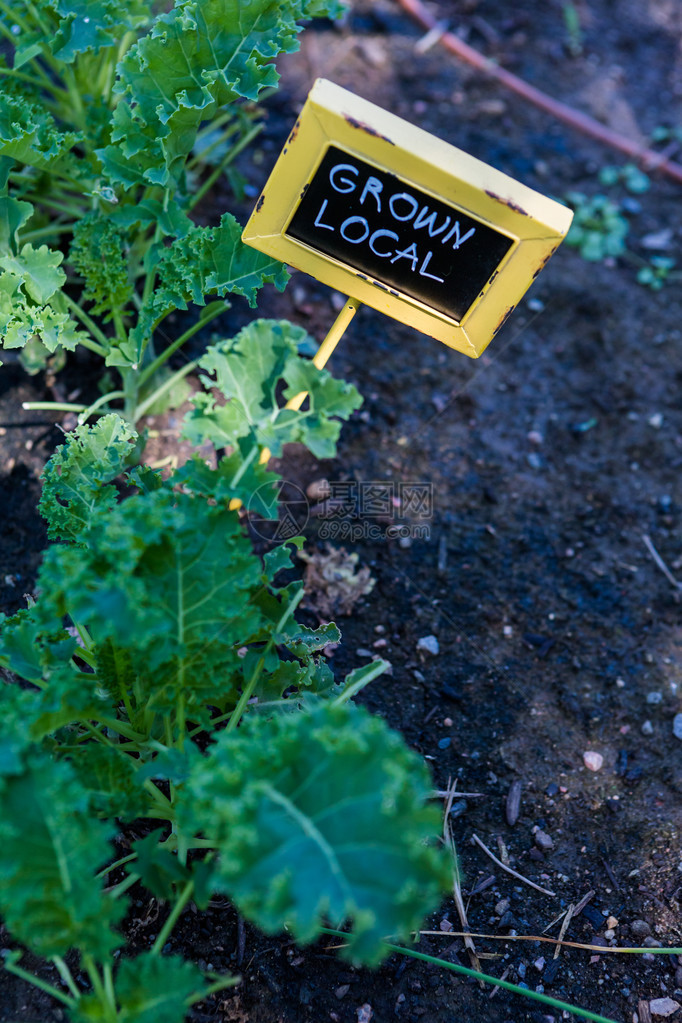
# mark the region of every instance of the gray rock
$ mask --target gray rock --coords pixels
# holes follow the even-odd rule
[[[675,715],[673,722],[673,733],[676,738],[682,740],[682,712]]]
[[[550,836],[540,829],[535,832],[534,839],[536,847],[543,852],[548,852],[554,848],[554,844],[553,840]]]
[[[675,1013],[680,1007],[680,1003],[668,997],[664,997],[650,1000],[649,1007],[652,1016],[668,1017]]]
[[[435,656],[439,654],[439,644],[435,635],[429,635],[420,638],[417,643],[417,650],[422,653],[426,653]]]
[[[630,928],[631,932],[636,938],[641,939],[651,934],[651,926],[645,920],[637,919],[630,923]]]
[[[641,733],[646,736],[654,735],[653,734],[654,731],[652,722],[649,720],[645,720],[641,726]]]

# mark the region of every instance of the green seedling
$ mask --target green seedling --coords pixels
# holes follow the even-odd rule
[[[658,291],[662,289],[666,283],[673,279],[679,279],[681,275],[673,272],[676,265],[676,261],[670,257],[656,256],[652,256],[649,260],[648,265],[643,267],[638,271],[637,278],[638,282],[643,285],[648,287],[653,291]]]
[[[568,245],[578,248],[582,257],[590,262],[600,262],[607,258],[621,256],[625,250],[625,239],[628,233],[629,225],[616,204],[602,194],[589,197],[583,193],[574,191],[567,194],[566,200],[576,213],[566,239]]]
[[[649,190],[651,186],[650,178],[632,162],[619,167],[609,165],[602,167],[599,172],[598,179],[601,184],[608,187],[621,184],[630,192],[634,194],[643,194]]]

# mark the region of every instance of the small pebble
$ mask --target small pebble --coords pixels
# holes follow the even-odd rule
[[[464,800],[459,800],[453,804],[450,811],[450,816],[455,819],[465,813],[468,808],[468,803]]]
[[[433,635],[429,635],[420,638],[417,643],[417,650],[420,652],[429,654],[435,656],[439,654],[439,644],[437,638]]]
[[[654,705],[662,703],[663,699],[663,694],[659,691],[652,691],[647,694],[646,699],[646,703],[650,705]]]
[[[372,657],[372,651],[365,648],[358,648],[356,651],[356,656],[361,657]]]
[[[649,425],[656,429],[660,429],[663,423],[663,415],[660,413],[654,413],[648,420]]]
[[[450,746],[452,741],[450,737],[444,737],[438,741],[438,745],[439,749],[446,749]]]
[[[676,738],[682,740],[682,712],[675,715],[673,722],[673,733]]]
[[[497,916],[501,917],[509,910],[510,906],[510,901],[507,899],[501,899],[495,906],[494,910]],[[682,970],[682,967],[679,968]]]
[[[513,827],[519,819],[522,789],[522,784],[520,780],[516,778],[511,785],[507,797],[505,808],[505,812],[506,820],[509,826]]]
[[[645,920],[637,919],[630,923],[630,932],[636,937],[640,939],[651,934],[651,926]]]
[[[652,722],[649,720],[647,720],[642,723],[640,730],[643,735],[648,736],[653,735],[654,730]]]
[[[326,478],[321,478],[311,482],[306,489],[306,494],[309,499],[316,501],[320,501],[324,500],[330,496],[331,490],[329,482]]]
[[[649,1000],[649,1008],[652,1016],[668,1017],[675,1013],[680,1007],[680,1003],[668,997]]]
[[[619,923],[618,919],[611,915],[607,919],[606,923],[608,928],[613,929],[617,928]]]
[[[350,989],[350,984],[343,984],[336,988],[334,993],[337,999],[341,999],[347,994]]]
[[[539,828],[535,833],[534,838],[535,844],[540,851],[545,852],[552,850],[554,847],[553,839],[546,833]]]
[[[644,938],[642,943],[644,947],[653,948],[659,948],[663,947],[661,941],[657,939],[650,935]]]
[[[552,782],[544,789],[545,793],[549,798],[553,798],[559,794],[559,787],[556,783]]]
[[[369,1003],[365,1003],[356,1010],[358,1023],[370,1023],[374,1015],[371,1005]]]
[[[603,756],[597,752],[591,751],[586,751],[583,755],[583,762],[588,769],[594,772],[599,771],[603,765]]]

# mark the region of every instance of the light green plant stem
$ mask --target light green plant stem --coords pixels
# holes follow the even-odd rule
[[[133,730],[117,719],[113,719],[106,717],[100,717],[100,723],[105,727],[119,734],[132,741],[136,741],[140,743],[145,742],[146,736]]]
[[[200,143],[214,132],[220,129],[226,123],[234,118],[234,113],[232,109],[228,110],[208,124],[207,126],[196,133],[194,145],[195,151]],[[190,161],[189,166],[193,164],[197,158],[195,157]]]
[[[80,340],[84,345],[102,357],[106,357],[111,346],[111,342],[86,312],[72,299],[67,294],[63,292],[63,296],[66,303],[69,308],[80,321],[89,329],[91,333],[97,340],[99,344],[90,339]]]
[[[35,195],[28,193],[19,197],[21,197],[36,207],[42,206],[49,208],[76,218],[82,215],[84,211],[81,206],[74,203],[59,202],[42,195]],[[9,177],[21,179],[22,175],[12,173]],[[37,170],[42,171],[38,166]]]
[[[4,12],[11,22],[15,23],[23,32],[29,32],[30,28],[16,10],[16,3],[13,10],[4,0],[0,0],[0,11]],[[12,36],[14,40],[16,45],[16,37]]]
[[[135,422],[145,415],[150,408],[167,392],[173,388],[177,383],[192,372],[198,364],[195,360],[189,363],[166,380],[156,390],[137,406],[135,413]]]
[[[20,232],[20,244],[31,243],[42,238],[72,231],[76,222],[71,222],[62,224],[56,223],[41,228],[26,232]]]
[[[185,1006],[189,1007],[205,999],[211,995],[227,988],[235,986],[242,980],[237,976],[233,977],[229,976],[220,978],[201,992],[188,997],[185,1002]]]
[[[107,874],[120,867],[136,859],[137,859],[137,853],[131,853],[104,868],[94,876],[98,880],[104,878]]]
[[[185,343],[200,330],[224,312],[227,306],[221,301],[219,307],[215,307],[209,311],[172,343],[151,363],[142,370],[139,375],[139,384],[141,388],[153,374]]]
[[[117,898],[126,892],[130,888],[140,879],[140,875],[136,873],[131,873],[124,878],[121,882],[106,889],[105,889],[112,898]]]
[[[117,1023],[117,1015],[115,1001],[110,999],[94,959],[91,955],[83,955],[82,961],[92,984],[93,990],[103,1009],[105,1014],[102,1018],[102,1023]]]
[[[78,418],[79,425],[84,424],[92,414],[104,405],[113,400],[122,398],[125,396],[123,391],[119,390],[115,390],[100,397],[88,407],[84,409]]]
[[[287,606],[264,650],[249,681],[245,687],[235,708],[231,714],[226,728],[227,732],[233,731],[237,726],[252,695],[262,672],[266,658],[275,643],[276,635],[280,633],[287,620],[293,613],[304,596],[304,590],[302,589],[296,593]]]
[[[207,158],[214,150],[227,141],[238,130],[239,126],[237,123],[231,125],[223,131],[210,143],[202,151],[197,151],[198,135],[195,141],[194,149],[195,155],[187,162],[187,169],[191,170],[198,164],[205,163]],[[212,125],[210,130],[217,130]],[[220,122],[225,123],[224,117]]]
[[[105,990],[108,1002],[115,1008],[116,1003],[113,979],[112,963],[108,962],[103,965],[103,973]],[[118,1019],[118,1014],[116,1014],[116,1018]]]
[[[405,947],[386,942],[385,947],[390,951],[421,960],[462,975],[500,987],[527,998],[541,1002],[554,1008],[569,1012],[595,1023],[618,1023],[614,1020],[551,997],[542,993],[534,991],[457,964]],[[349,937],[344,932],[333,929],[323,927],[319,929],[324,933],[341,938]]]
[[[76,999],[80,998],[81,994],[75,983],[74,979],[68,966],[61,956],[53,956],[52,960],[64,982]]]
[[[22,968],[11,962],[5,962],[4,968],[11,973],[48,994],[70,1008],[74,1008],[77,1002],[52,985],[35,976]]]
[[[61,402],[35,401],[37,402],[22,402],[22,409],[32,411],[45,410],[47,411],[82,412],[86,411],[87,407],[81,404]]]
[[[253,140],[262,130],[262,124],[258,124],[253,127],[229,152],[203,183],[194,195],[189,205],[189,209],[193,209],[210,189],[225,169]]]
[[[243,459],[240,466],[231,481],[231,486],[236,487],[247,470],[256,458],[256,457],[260,455],[262,449],[258,444],[254,444],[247,457]]]
[[[386,670],[389,663],[381,659],[375,662],[375,668],[371,670],[361,679],[344,687],[342,691],[332,702],[332,706],[338,706],[349,701],[363,689],[372,681]]]
[[[24,81],[39,89],[42,89],[44,83],[39,79],[33,77],[25,73],[9,68],[0,67],[0,75],[9,76],[19,81]],[[10,33],[5,32],[4,34],[15,42],[16,38]]]
[[[183,891],[158,935],[151,950],[151,955],[158,956],[162,950],[179,917],[192,896],[194,889],[194,881],[189,881]]]

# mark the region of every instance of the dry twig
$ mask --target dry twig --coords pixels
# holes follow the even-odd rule
[[[572,903],[568,908],[560,930],[557,944],[554,951],[553,958],[557,959],[560,953],[563,941],[564,938],[569,925],[574,914],[574,906]]]
[[[648,550],[657,566],[663,573],[671,584],[678,592],[682,591],[682,583],[676,580],[659,554],[650,538],[647,534],[643,534],[642,538]]]
[[[452,833],[449,816],[456,790],[456,782],[453,786],[448,782],[448,798],[445,804],[443,830],[445,843],[451,852],[453,865],[453,893],[455,904],[461,924],[465,932],[468,932],[469,928],[466,912],[462,895],[459,868],[454,840]],[[481,972],[481,968],[473,939],[467,934],[463,934],[465,945],[469,953],[472,968]]]
[[[473,841],[502,869],[519,880],[542,893],[555,898],[556,893],[540,886],[533,882],[505,864],[493,854],[489,848],[474,834]]]
[[[668,159],[665,155],[645,147],[602,124],[588,115],[554,99],[505,69],[470,46],[452,32],[444,31],[438,37],[437,41],[453,54],[470,65],[494,78],[508,89],[577,130],[638,160],[645,170],[663,172],[678,182],[682,182],[682,166]],[[425,8],[421,0],[399,0],[400,5],[429,33],[439,26],[438,19]]]

